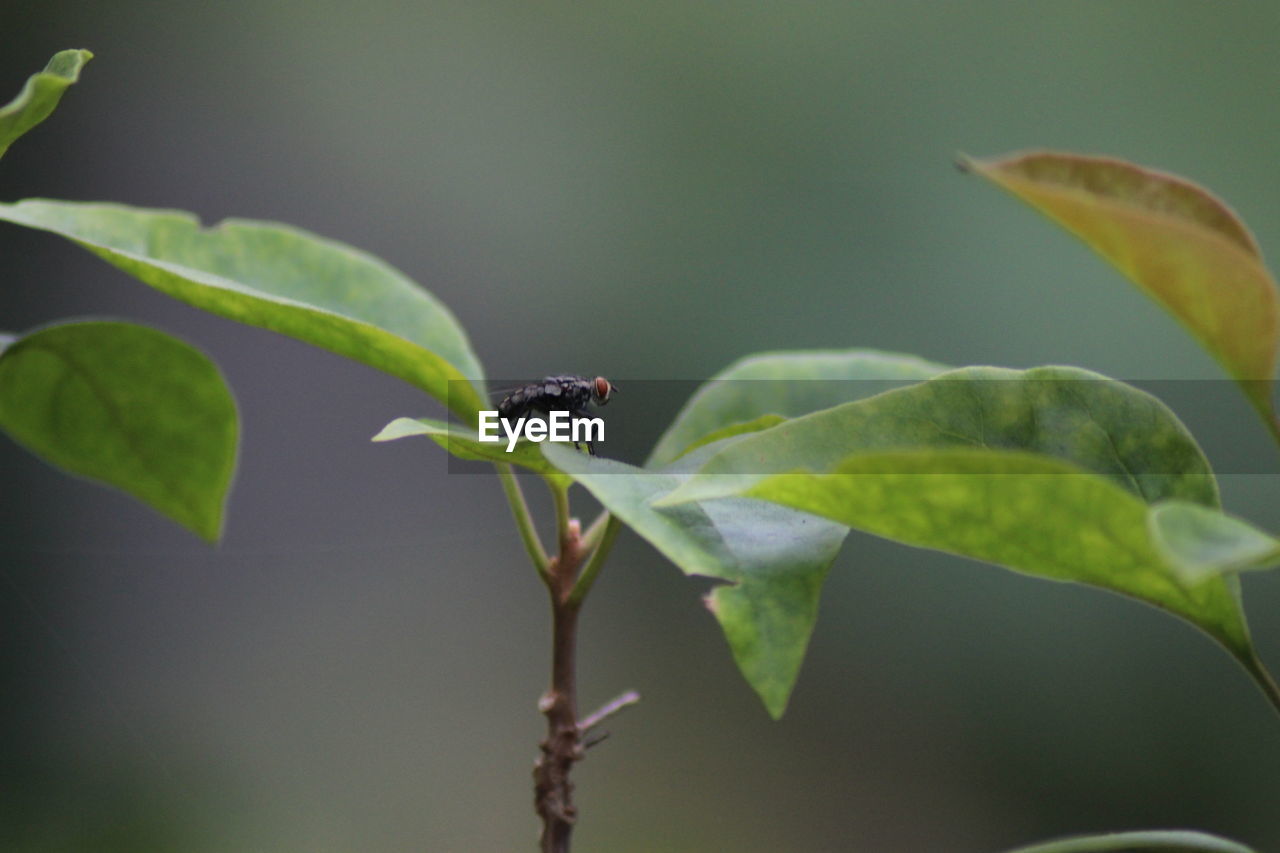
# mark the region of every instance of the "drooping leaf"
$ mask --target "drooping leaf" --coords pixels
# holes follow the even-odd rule
[[[13,142],[48,117],[56,107],[65,90],[78,80],[81,69],[94,55],[86,50],[65,50],[54,55],[44,70],[31,76],[14,99],[0,108],[0,158]]]
[[[1217,509],[1217,487],[1206,460],[1185,428],[1159,401],[1134,388],[1074,368],[1043,368],[1022,372],[970,367],[871,398],[811,414],[736,441],[709,458],[694,477],[656,504],[659,509],[694,500],[709,508],[717,497],[750,497],[773,502],[902,542],[968,556],[1041,577],[1085,583],[1127,595],[1182,616],[1221,642],[1247,669],[1280,710],[1280,696],[1254,654],[1234,581],[1216,577],[1194,586],[1185,585],[1150,538],[1146,505],[1171,498]]]
[[[1185,587],[1167,565],[1147,533],[1145,504],[1140,497],[1110,480],[1050,456],[1001,450],[940,448],[931,450],[869,452],[850,455],[828,472],[779,474],[767,478],[738,493],[812,513],[893,540],[974,558],[1043,578],[1084,583],[1127,595],[1182,616],[1220,641],[1238,658],[1252,653],[1244,618],[1232,589],[1220,581]]]
[[[1242,520],[1207,507],[1182,501],[1166,501],[1151,507],[1148,518],[1152,539],[1167,563],[1180,573],[1186,583],[1195,584],[1206,578],[1231,572],[1272,568],[1280,564],[1280,540]]]
[[[127,492],[209,540],[216,540],[221,533],[224,504],[235,466],[238,424],[235,402],[215,365],[196,349],[159,331],[133,324],[94,321],[57,324],[20,337],[0,354],[0,428],[41,458],[72,473],[98,480]]]
[[[543,455],[535,443],[528,441],[519,441],[511,451],[507,452],[507,438],[499,433],[501,440],[496,443],[479,442],[474,428],[427,418],[401,418],[393,420],[371,440],[381,442],[412,436],[426,436],[453,455],[465,460],[515,464],[547,476],[557,476],[559,472]]]
[[[755,354],[737,361],[704,383],[691,397],[656,444],[646,467],[661,467],[697,446],[710,442],[713,432],[721,437],[762,428],[771,420],[794,417],[872,395],[888,389],[929,378],[949,368],[912,356],[865,349],[844,350],[784,351]]]
[[[1280,347],[1280,314],[1276,286],[1248,229],[1224,203],[1191,182],[1114,159],[1035,151],[989,161],[963,160],[962,166],[994,182],[1074,234],[1172,313],[1238,382],[1277,440],[1280,434],[1271,398],[1277,352]]]
[[[843,526],[764,502],[745,500],[716,501],[706,505],[688,504],[669,511],[655,512],[650,503],[675,489],[709,455],[735,438],[690,453],[668,467],[656,471],[579,453],[564,445],[542,444],[547,459],[594,495],[607,509],[686,573],[724,581],[707,595],[707,605],[720,624],[739,669],[775,720],[784,713],[816,619],[821,584],[848,530]]]
[[[467,422],[472,422],[484,399],[483,372],[459,323],[443,304],[386,263],[355,248],[284,225],[230,219],[207,229],[187,213],[133,208],[124,205],[28,200],[0,206],[0,219],[64,236],[147,284],[189,304],[236,321],[286,334],[384,371],[422,388]]]
[[[1145,830],[1072,837],[1038,843],[1012,850],[1007,853],[1257,853],[1253,849],[1229,840],[1197,831],[1179,830]]]

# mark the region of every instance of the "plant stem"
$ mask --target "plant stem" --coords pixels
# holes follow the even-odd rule
[[[556,509],[560,551],[548,564],[547,583],[552,609],[553,633],[551,686],[539,701],[539,709],[548,719],[548,736],[540,745],[542,755],[534,765],[535,809],[543,823],[540,844],[542,853],[568,853],[576,812],[572,799],[571,771],[573,763],[583,757],[577,718],[576,687],[576,642],[580,601],[571,601],[571,595],[583,557],[580,525],[568,515],[567,487],[552,483],[551,487]]]
[[[598,542],[595,546],[586,565],[569,593],[569,602],[576,606],[580,605],[593,584],[601,568],[611,549],[614,540],[621,526],[617,518],[610,514]],[[591,530],[582,539],[586,542]]]
[[[625,708],[638,703],[641,699],[640,694],[633,690],[629,690],[582,719],[578,724],[580,733],[585,734]]]
[[[1254,650],[1250,648],[1245,652],[1236,654],[1237,658],[1253,678],[1256,684],[1277,713],[1280,713],[1280,687],[1273,678]]]
[[[569,486],[548,479],[547,483],[552,495],[556,518],[557,538],[562,557],[570,532],[571,521],[569,515],[568,492]],[[575,535],[580,541],[580,528]]]
[[[585,748],[604,739],[604,734],[585,744],[582,737],[609,717],[640,700],[639,694],[629,690],[579,722],[577,714],[576,677],[576,651],[578,618],[581,606],[615,539],[621,524],[606,512],[584,536],[579,520],[570,516],[568,498],[569,483],[548,478],[556,513],[559,552],[548,561],[542,576],[549,592],[553,627],[551,686],[539,701],[539,710],[547,717],[548,735],[540,744],[541,754],[534,766],[535,810],[543,822],[540,844],[541,853],[568,853],[577,813],[572,799],[573,789],[570,776],[573,764],[582,759]]]
[[[535,528],[528,506],[518,481],[510,465],[497,462],[496,467],[507,499],[527,553],[545,584],[549,583],[548,568],[549,558]]]

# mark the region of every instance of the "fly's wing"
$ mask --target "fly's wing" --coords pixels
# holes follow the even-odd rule
[[[534,386],[522,386],[511,390],[497,405],[497,409],[501,417],[509,419],[514,418],[518,419],[528,412],[529,389],[538,387]]]
[[[547,383],[555,382],[558,387],[556,398],[555,409],[571,412],[584,409],[591,400],[592,379],[577,375],[561,375],[553,377],[548,377]]]
[[[498,405],[500,415],[507,418],[520,417],[532,411],[547,413],[558,411],[573,411],[583,409],[590,400],[591,388],[589,381],[582,377],[570,375],[556,375],[515,389],[505,396]]]

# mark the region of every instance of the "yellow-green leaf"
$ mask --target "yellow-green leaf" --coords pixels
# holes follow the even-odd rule
[[[1272,433],[1280,440],[1271,394],[1280,335],[1280,314],[1276,286],[1246,225],[1220,200],[1190,181],[1115,159],[1050,152],[1030,152],[992,160],[963,160],[961,166],[994,182],[1074,234],[1173,314],[1239,384]]]

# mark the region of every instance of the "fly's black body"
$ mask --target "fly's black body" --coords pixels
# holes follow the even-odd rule
[[[504,419],[515,420],[534,412],[546,415],[556,411],[566,411],[575,419],[592,417],[585,409],[588,404],[605,405],[617,388],[603,377],[590,378],[576,375],[556,375],[516,388],[500,401],[497,408],[499,415]],[[588,452],[594,455],[595,451],[592,442],[586,441]]]

